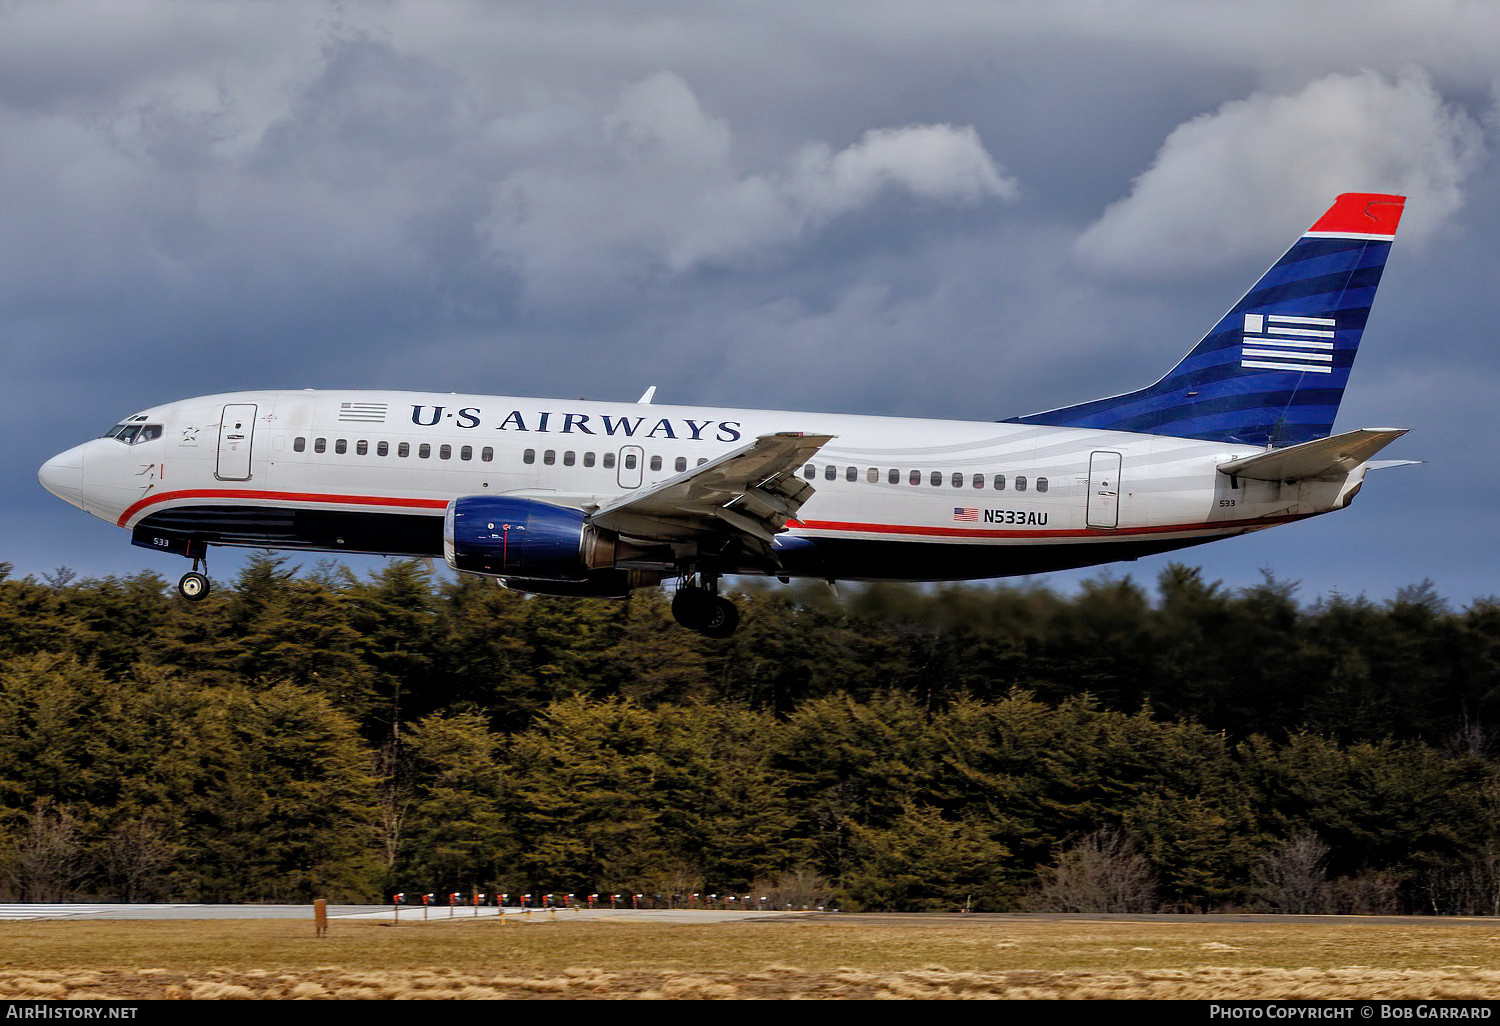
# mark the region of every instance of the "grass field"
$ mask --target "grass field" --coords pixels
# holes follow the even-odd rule
[[[837,919],[758,921],[696,925],[568,921],[502,926],[496,919],[403,925],[333,921],[328,937],[316,938],[311,921],[267,920],[0,923],[0,999],[307,998],[1136,998],[1362,998],[1413,999],[1500,998],[1500,924],[1396,924],[1340,918],[1287,923],[1217,921],[1211,917],[1185,917],[1182,922],[1062,921],[981,917],[936,919],[845,916]]]

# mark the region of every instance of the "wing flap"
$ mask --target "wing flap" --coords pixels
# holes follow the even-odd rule
[[[798,477],[796,472],[834,436],[786,432],[761,436],[753,442],[705,464],[671,477],[645,490],[628,494],[602,507],[590,517],[590,524],[625,535],[653,540],[678,540],[706,534],[738,533],[768,545],[814,492],[813,485]]]

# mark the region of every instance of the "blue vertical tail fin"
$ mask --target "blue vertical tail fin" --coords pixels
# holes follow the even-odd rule
[[[1287,446],[1329,436],[1370,309],[1405,203],[1403,196],[1354,193],[1340,195],[1329,209],[1169,373],[1154,384],[1134,392],[1008,420],[1017,423],[1108,429],[1265,446]]]

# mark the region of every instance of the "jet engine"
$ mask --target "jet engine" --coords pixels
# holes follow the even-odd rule
[[[447,564],[456,570],[501,577],[554,582],[585,582],[596,578],[592,571],[614,567],[617,556],[617,535],[590,526],[583,510],[517,497],[476,495],[453,499],[446,508],[444,527],[444,554]]]

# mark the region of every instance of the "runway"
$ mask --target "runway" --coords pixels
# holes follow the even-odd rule
[[[315,913],[311,904],[75,904],[0,904],[0,922],[59,920],[217,920],[240,919],[311,919]],[[653,909],[565,908],[524,910],[508,905],[504,910],[506,922],[519,924],[570,921],[625,919],[632,921],[693,924],[801,917],[820,913],[692,909]],[[410,924],[436,924],[498,918],[502,910],[493,906],[431,906],[425,912],[421,906],[402,905],[398,915],[390,905],[329,905],[326,912],[331,920],[380,920]]]
[[[507,925],[578,921],[618,921],[690,924],[787,920],[815,920],[865,926],[902,926],[911,927],[1013,922],[1071,922],[1193,924],[1329,924],[1497,928],[1497,919],[1490,917],[1225,913],[1219,914],[991,913],[847,913],[823,911],[782,911],[695,909],[621,909],[574,907],[524,910],[510,905],[503,910]],[[312,904],[202,904],[180,903],[140,904],[79,903],[40,904],[0,904],[0,923],[34,921],[312,919],[314,912]],[[329,919],[379,921],[409,925],[455,923],[500,917],[500,909],[493,906],[431,906],[424,912],[421,906],[403,905],[397,915],[390,905],[328,905]]]

